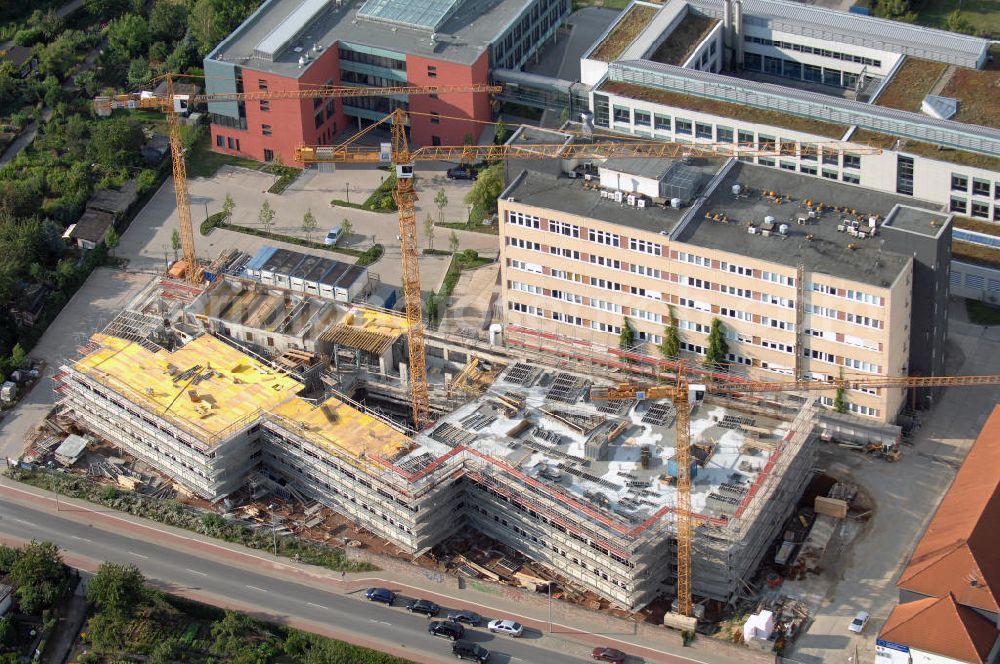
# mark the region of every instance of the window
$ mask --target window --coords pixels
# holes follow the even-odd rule
[[[950,210],[953,212],[966,213],[967,208],[967,204],[966,199],[958,197],[951,197],[950,202]]]
[[[762,134],[758,136],[758,146],[761,151],[774,152],[776,148],[776,137]]]
[[[662,256],[662,245],[637,239],[631,238],[629,241],[629,248],[630,250],[657,256]]]
[[[437,70],[436,66],[428,65],[427,68],[427,76],[430,78],[436,78],[437,76]]]
[[[822,176],[827,179],[838,180],[838,173],[836,170],[824,169],[822,171]]]
[[[579,226],[562,222],[549,220],[549,230],[550,232],[564,235],[575,238],[580,238],[580,230]]]
[[[432,138],[432,146],[440,146],[442,145],[441,138],[440,136],[432,135],[431,140]]]
[[[860,178],[857,174],[844,172],[842,175],[842,181],[853,184],[860,184]]]
[[[317,129],[321,127],[324,122],[324,115],[321,109],[314,117],[314,125]]]
[[[738,130],[738,144],[744,145],[753,146],[755,142],[755,138],[753,132],[742,130]]]
[[[335,102],[332,98],[327,101],[325,110],[327,119],[331,118],[335,112]]]
[[[818,146],[814,144],[803,143],[801,146],[800,155],[800,160],[814,162],[817,160]]]
[[[225,145],[225,139],[226,138],[221,135],[217,135],[216,138],[216,146],[221,148],[226,146]]]
[[[988,181],[975,178],[974,177],[972,187],[972,194],[975,196],[980,196],[987,197],[990,195],[991,183]]]
[[[779,165],[781,169],[791,171],[796,171],[796,165],[794,162],[790,162],[783,160],[781,160]]]
[[[824,150],[822,157],[822,165],[828,165],[839,166],[839,154],[836,152],[831,152],[829,153]]]
[[[615,123],[631,123],[631,108],[615,105],[613,108],[613,117]]]
[[[263,79],[259,79],[258,84],[259,90],[263,91],[267,91],[269,89],[267,80]]]
[[[696,123],[695,129],[697,138],[709,139],[713,139],[713,129],[712,125],[707,124],[703,123]]]
[[[232,150],[235,149],[234,146],[234,139],[231,137],[227,137],[227,145],[228,149]]]
[[[651,125],[651,116],[648,111],[644,111],[636,110],[634,116],[634,124],[638,126],[647,126],[647,127]]]
[[[980,203],[973,201],[971,205],[971,216],[981,218],[989,218],[990,211],[990,207],[988,204]]]
[[[687,120],[681,119],[676,119],[675,124],[675,133],[685,135],[692,135],[692,122]]]
[[[914,181],[914,161],[912,157],[897,155],[897,177],[896,192],[900,194],[912,196],[914,189],[913,185]]]
[[[734,133],[732,128],[725,127],[721,126],[716,126],[716,141],[721,142],[729,143],[733,142],[734,137]]]
[[[632,273],[659,279],[661,278],[661,273],[659,269],[657,269],[631,263],[629,265],[629,269]]]
[[[817,168],[812,165],[800,164],[800,172],[804,174],[813,175],[817,175]]]
[[[270,112],[270,100],[260,100],[259,105],[260,103],[260,112]]]
[[[962,175],[952,174],[951,179],[951,190],[964,192],[968,191],[968,177]]]
[[[775,166],[775,159],[768,157],[759,157],[757,161],[759,165],[772,167]]]
[[[620,247],[620,237],[619,235],[599,230],[590,229],[588,232],[588,238],[590,242],[616,247]]]
[[[440,119],[439,114],[435,112],[431,112],[430,123],[433,124],[438,124],[440,123]]]
[[[513,224],[535,229],[540,229],[540,222],[539,217],[536,216],[526,215],[520,212],[508,211],[507,214],[507,222]]]
[[[609,126],[609,104],[607,96],[595,94],[594,97],[594,122],[596,126],[607,127]]]
[[[661,131],[671,131],[671,117],[669,116],[658,114],[654,114],[654,129]],[[998,184],[998,192],[1000,192],[1000,184]]]
[[[846,155],[846,153],[843,157],[843,168],[861,169],[861,157],[858,155]]]
[[[606,257],[593,254],[590,254],[589,259],[590,259],[590,263],[614,269],[621,269],[621,265],[619,260],[607,258]]]
[[[267,124],[262,124],[261,128],[263,137],[264,136],[271,136],[272,134],[272,129],[271,125]]]
[[[272,162],[274,159],[274,154],[273,150],[269,149],[264,149],[264,162]]]

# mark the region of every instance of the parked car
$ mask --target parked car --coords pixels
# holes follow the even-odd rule
[[[325,245],[336,245],[338,241],[341,234],[341,230],[339,227],[330,230],[326,235],[324,241]]]
[[[523,632],[523,626],[515,621],[496,619],[488,623],[488,628],[490,632],[507,634],[513,637],[520,637]]]
[[[461,165],[460,166],[449,168],[446,173],[449,179],[462,180],[476,180],[478,176],[478,172],[474,167]]]
[[[464,636],[465,630],[463,626],[455,622],[447,621],[431,621],[428,626],[428,632],[432,635],[450,639],[456,641],[460,639]]]
[[[475,661],[484,664],[489,660],[490,654],[488,650],[477,644],[466,641],[456,641],[452,647],[452,653],[458,659]]]
[[[477,626],[482,622],[482,618],[477,613],[470,611],[463,610],[459,611],[452,611],[447,614],[447,619],[454,622],[463,623],[473,626]]]
[[[391,605],[395,599],[395,593],[385,588],[376,588],[369,588],[366,593],[366,598],[371,601],[383,603],[387,605]]]
[[[871,616],[865,611],[859,611],[849,625],[849,631],[857,633],[862,633],[866,626]]]
[[[407,606],[407,610],[414,613],[418,613],[430,617],[436,616],[440,607],[436,604],[428,600],[419,599],[412,602]]]
[[[592,654],[592,658],[595,660],[620,664],[624,662],[627,656],[621,651],[613,648],[605,647],[598,647],[593,649]]]

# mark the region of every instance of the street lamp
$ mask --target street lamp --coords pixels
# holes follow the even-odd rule
[[[347,182],[345,184],[345,188],[346,202],[350,204],[349,195],[349,190],[350,184],[351,183]]]
[[[552,633],[552,627],[553,623],[552,618],[552,583],[550,580],[547,585],[548,589],[548,611],[549,633]]]

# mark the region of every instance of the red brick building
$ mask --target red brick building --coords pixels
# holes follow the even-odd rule
[[[571,10],[569,0],[269,0],[205,59],[206,87],[209,92],[304,90],[317,85],[375,86],[488,84],[492,68],[519,69],[531,54],[552,35]],[[269,100],[242,103],[217,101],[210,104],[212,144],[216,151],[267,161],[279,159],[291,164],[293,147],[302,144],[332,144],[338,135],[378,122],[399,105],[410,111],[410,139],[416,145],[461,144],[470,134],[476,141],[492,114],[488,93],[431,96]]]

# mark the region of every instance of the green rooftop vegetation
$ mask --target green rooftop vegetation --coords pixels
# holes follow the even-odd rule
[[[995,170],[1000,170],[1000,158],[976,153],[941,147],[937,145],[906,139],[900,139],[894,136],[859,128],[851,137],[852,142],[867,144],[884,149],[897,149],[902,152],[915,154],[928,158],[966,166]],[[899,148],[894,148],[897,140],[901,142]]]
[[[650,59],[661,63],[680,66],[689,58],[699,44],[720,20],[702,16],[689,11],[675,29],[671,32],[669,37],[653,54]]]
[[[920,110],[922,101],[930,92],[947,68],[947,64],[911,57],[907,57],[876,101],[879,105],[897,109],[916,112]]]
[[[979,70],[964,68],[956,68],[941,92],[941,96],[957,98],[959,102],[958,111],[953,119],[960,122],[992,127],[1000,127],[1000,71],[992,70]]]
[[[614,81],[609,81],[602,86],[601,91],[619,95],[630,98],[664,104],[693,111],[703,112],[735,120],[777,126],[838,140],[847,130],[846,126],[826,122],[765,109],[760,109],[728,102],[714,100],[633,84]]]
[[[953,220],[954,226],[960,229],[976,232],[997,237],[1000,237],[1000,224],[997,223],[956,216]]]
[[[589,56],[593,59],[609,62],[619,57],[649,23],[659,9],[638,4],[632,6],[616,26]]]
[[[995,268],[1000,266],[1000,249],[985,246],[953,239],[952,246],[952,256],[954,259]]]

